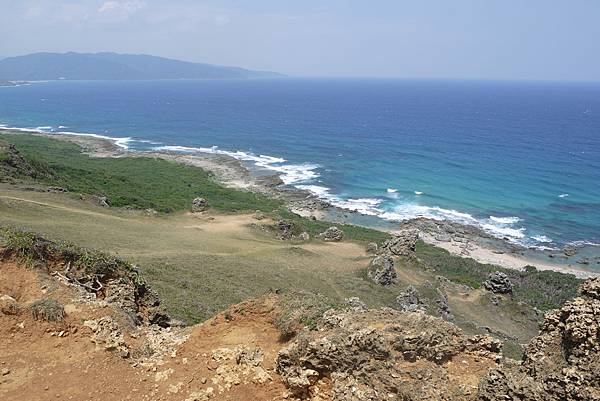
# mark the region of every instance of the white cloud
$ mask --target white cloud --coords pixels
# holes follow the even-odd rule
[[[126,17],[142,9],[146,6],[146,2],[139,0],[129,0],[125,1],[111,0],[103,3],[98,10],[100,14],[120,16],[121,17]]]

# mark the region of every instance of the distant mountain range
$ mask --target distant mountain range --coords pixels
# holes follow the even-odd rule
[[[167,79],[238,79],[280,77],[284,75],[273,72],[249,70],[237,67],[220,66],[200,63],[195,63],[147,55],[137,55],[110,53],[70,53],[38,53],[27,55],[0,59],[0,80],[55,80],[59,79],[74,80],[144,80]]]

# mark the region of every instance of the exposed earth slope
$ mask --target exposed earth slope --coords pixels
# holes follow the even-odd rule
[[[44,261],[35,256],[26,259],[13,250],[4,249],[0,270],[0,395],[3,399],[26,400],[66,399],[173,400],[262,400],[295,399],[328,400],[458,400],[543,399],[588,400],[598,399],[597,379],[594,367],[598,360],[597,334],[598,322],[598,281],[590,280],[582,286],[580,297],[547,316],[541,334],[530,343],[522,365],[502,364],[501,342],[488,336],[468,336],[453,324],[419,312],[401,312],[387,308],[367,309],[358,299],[348,300],[343,307],[327,310],[316,319],[315,331],[300,327],[291,340],[282,338],[278,323],[289,308],[279,295],[271,294],[233,306],[202,324],[186,328],[172,327],[173,319],[155,325],[145,317],[150,316],[126,290],[131,276],[128,269],[121,266],[114,271],[121,277],[117,284],[98,274],[95,287],[83,285],[69,274],[71,263],[53,252],[47,253]]]

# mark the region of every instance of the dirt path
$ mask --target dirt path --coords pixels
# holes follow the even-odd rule
[[[106,218],[110,218],[123,220],[123,217],[116,216],[104,213],[95,212],[87,210],[76,208],[68,207],[50,203],[45,202],[35,201],[34,200],[17,197],[2,195],[0,195],[0,199],[4,199],[33,204],[38,206],[47,207],[68,212]]]

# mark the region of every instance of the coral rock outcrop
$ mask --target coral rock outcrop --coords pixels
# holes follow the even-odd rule
[[[507,364],[490,372],[481,382],[479,392],[479,401],[504,400],[544,401],[574,400],[589,401],[600,400],[600,325],[600,277],[588,280],[581,285],[578,297],[568,302],[561,308],[548,313],[539,335],[532,340],[527,347],[521,364]]]
[[[495,365],[500,356],[501,342],[486,336],[467,337],[454,325],[437,318],[420,313],[404,313],[388,308],[364,311],[352,310],[340,312],[331,310],[317,332],[300,336],[288,347],[280,350],[277,361],[277,371],[291,392],[297,396],[309,397],[325,393],[333,400],[342,401],[385,400],[472,400],[476,395],[476,387],[481,371]]]

